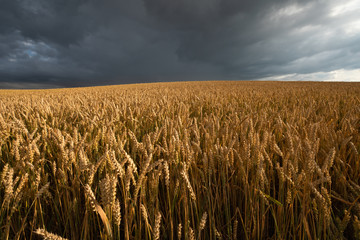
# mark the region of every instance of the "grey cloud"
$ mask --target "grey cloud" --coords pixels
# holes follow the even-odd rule
[[[358,19],[356,10],[332,16],[334,7],[339,3],[334,0],[299,1],[273,0],[268,1],[232,0],[187,0],[177,1],[155,0],[151,1],[139,0],[110,0],[106,1],[92,0],[3,0],[0,12],[0,81],[7,86],[19,87],[21,82],[27,86],[76,86],[155,81],[222,79],[254,79],[283,74],[303,74],[332,71],[338,69],[360,69],[360,29],[354,22]]]
[[[95,31],[99,26],[99,15],[105,14],[92,3],[96,1],[78,0],[69,1],[55,0],[2,0],[0,14],[0,32],[6,33],[15,30],[20,32],[24,38],[28,38],[41,41],[49,41],[60,45],[67,46],[71,44],[78,43],[87,35]]]

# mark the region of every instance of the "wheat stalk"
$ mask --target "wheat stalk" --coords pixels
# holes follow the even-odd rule
[[[44,229],[39,228],[34,232],[37,234],[42,237],[44,238],[42,239],[49,240],[68,240],[65,238],[63,238],[55,234],[49,232]]]

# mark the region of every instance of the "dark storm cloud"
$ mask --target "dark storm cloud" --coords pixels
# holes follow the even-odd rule
[[[186,0],[178,1],[156,0],[149,1],[141,0],[110,0],[106,1],[92,0],[2,0],[0,11],[0,87],[43,87],[95,85],[134,82],[185,80],[226,79],[253,79],[285,74],[304,74],[334,71],[340,69],[360,69],[360,22],[357,14],[360,6],[355,0],[341,5],[335,0],[302,1],[278,0],[265,1],[235,0]]]

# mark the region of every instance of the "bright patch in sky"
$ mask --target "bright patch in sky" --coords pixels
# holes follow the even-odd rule
[[[299,13],[304,9],[296,5],[291,5],[289,6],[288,6],[279,10],[279,14],[281,15],[285,15],[289,16]]]
[[[333,79],[329,79],[329,81],[349,81],[347,82],[354,81],[360,81],[360,69],[352,70],[347,70],[341,69],[339,70],[338,70],[330,72],[330,73],[333,77]]]
[[[52,61],[56,61],[56,58],[54,58],[56,55],[56,50],[51,47],[45,43],[43,42],[37,42],[29,40],[24,40],[26,41],[21,41],[17,42],[17,46],[11,54],[8,55],[12,56],[8,59],[10,62],[25,61],[29,61],[33,60],[47,62]]]
[[[38,54],[34,51],[29,49],[24,52],[31,58],[37,55]]]
[[[349,23],[344,26],[345,28],[344,30],[346,34],[350,36],[354,36],[360,33],[360,20],[356,20],[358,21],[354,21]]]
[[[279,9],[273,14],[270,18],[274,20],[284,17],[288,17],[293,16],[300,13],[304,10],[304,7],[300,7],[299,5],[293,4],[292,4]]]
[[[329,72],[318,72],[307,74],[291,74],[281,75],[259,79],[262,80],[286,81],[326,81],[347,82],[356,82],[360,81],[360,69],[349,70],[341,69]]]
[[[330,16],[335,17],[341,15],[343,15],[350,12],[359,11],[360,9],[360,1],[358,0],[353,0],[351,1],[345,1],[346,3],[341,4],[341,3],[332,8],[331,13],[330,11]]]

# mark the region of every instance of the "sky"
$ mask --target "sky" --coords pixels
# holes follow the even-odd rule
[[[43,88],[87,86],[147,82],[207,80],[261,80],[360,81],[360,0],[354,0],[176,0],[26,0],[0,0],[0,88]]]

